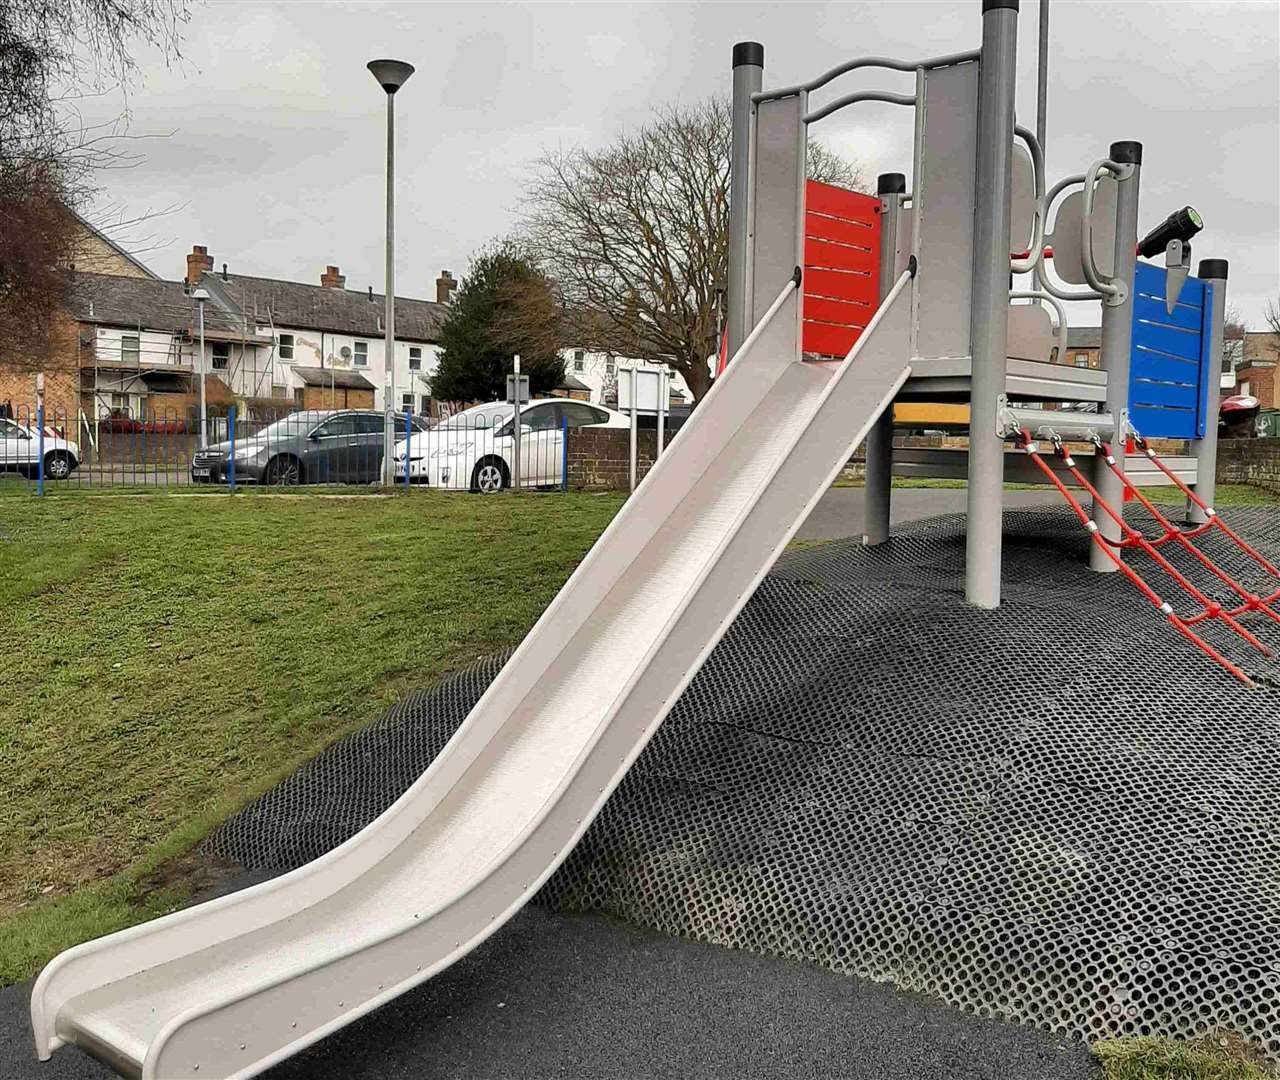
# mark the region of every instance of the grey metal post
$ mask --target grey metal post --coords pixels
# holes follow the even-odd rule
[[[1048,68],[1049,64],[1049,8],[1050,0],[1039,0],[1038,11],[1038,27],[1039,33],[1037,75],[1037,110],[1036,137],[1043,154],[1046,144]],[[1039,271],[1035,270],[1032,275],[1033,289],[1040,289]]]
[[[207,444],[207,418],[205,376],[206,364],[204,312],[204,296],[197,297],[198,309],[199,333],[199,358],[197,370],[198,387],[199,427],[199,442],[201,448],[205,448]]]
[[[979,87],[973,281],[971,308],[971,376],[966,545],[966,600],[979,607],[995,609],[1000,603],[1004,443],[997,431],[998,398],[1005,392],[1007,353],[1010,259],[1010,229],[1018,0],[982,0],[983,26]]]
[[[1203,439],[1193,441],[1193,454],[1196,460],[1196,476],[1195,491],[1200,498],[1212,508],[1216,497],[1216,482],[1218,430],[1217,406],[1221,389],[1221,377],[1223,370],[1224,331],[1228,262],[1222,259],[1204,259],[1199,264],[1196,276],[1212,286],[1212,303],[1210,353],[1214,367],[1202,388],[1201,404],[1206,426]],[[1206,520],[1206,516],[1195,503],[1187,500],[1187,516],[1189,521],[1199,524]]]
[[[892,406],[871,428],[865,444],[864,545],[876,546],[889,540],[893,458],[893,420]],[[882,302],[894,282],[899,213],[906,188],[905,176],[900,173],[880,174],[877,184],[881,214],[880,235],[879,298]]]
[[[629,441],[629,491],[634,492],[637,482],[638,432],[637,367],[633,364],[630,370],[630,418]]]
[[[388,92],[386,96],[387,107],[386,158],[385,308],[385,325],[384,360],[390,400],[384,402],[384,430],[383,483],[391,487],[395,481],[393,456],[394,438],[395,368],[395,293],[394,270],[394,108],[395,92]]]
[[[665,419],[669,394],[667,386],[668,373],[666,367],[661,367],[658,372],[657,426],[655,456],[655,462],[663,451],[665,438]]]
[[[733,356],[751,330],[749,313],[751,308],[747,286],[747,276],[750,263],[749,245],[750,161],[749,156],[753,109],[751,95],[761,89],[763,76],[764,47],[758,42],[739,42],[732,47],[733,81],[731,117],[730,195],[728,229],[727,327],[729,357]]]
[[[1103,302],[1101,324],[1100,367],[1107,372],[1106,411],[1117,417],[1127,414],[1128,407],[1139,191],[1142,154],[1142,143],[1122,140],[1111,145],[1108,157],[1117,164],[1133,166],[1130,175],[1117,183],[1113,281],[1123,285],[1124,301],[1114,304]],[[1118,476],[1099,461],[1095,467],[1094,483],[1101,497],[1115,509],[1123,506],[1124,485]],[[1119,526],[1095,503],[1093,517],[1103,537],[1117,542],[1121,539]],[[1090,546],[1090,569],[1100,572],[1116,572],[1117,566],[1097,544]],[[1121,473],[1125,466],[1125,436],[1118,436],[1112,446]]]
[[[512,485],[514,489],[519,489],[521,484],[522,465],[521,456],[523,436],[521,424],[522,405],[521,398],[521,360],[519,354],[514,354],[513,359],[513,372],[515,376],[514,385],[515,386],[513,412],[513,468]]]

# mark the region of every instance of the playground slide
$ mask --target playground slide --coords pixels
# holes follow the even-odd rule
[[[519,910],[569,852],[805,516],[908,376],[910,290],[905,273],[845,361],[811,365],[793,359],[799,293],[795,281],[788,285],[671,446],[580,565],[441,754],[401,798],[366,829],[323,857],[280,878],[70,949],[46,966],[32,992],[32,1020],[40,1057],[70,1042],[127,1075],[170,1078],[252,1076],[433,975],[471,950]]]

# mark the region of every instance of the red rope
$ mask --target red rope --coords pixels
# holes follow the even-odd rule
[[[1143,595],[1164,614],[1172,626],[1198,649],[1230,673],[1245,686],[1256,686],[1245,672],[1226,658],[1192,630],[1188,621],[1177,616],[1169,605],[1126,563],[1108,543],[1081,504],[1037,451],[1028,431],[1024,428],[1021,432],[1024,451],[1059,492],[1082,524],[1088,529],[1092,540]],[[1101,508],[1128,534],[1137,535],[1106,502],[1075,466],[1073,460],[1062,450],[1058,450],[1070,473],[1093,497]],[[1167,564],[1155,549],[1151,548],[1158,560]],[[1174,568],[1169,567],[1176,579],[1181,577]]]
[[[1109,445],[1099,440],[1098,445],[1110,470],[1165,530],[1165,537],[1176,540],[1180,546],[1190,553],[1207,569],[1246,602],[1239,608],[1224,613],[1232,617],[1256,610],[1261,611],[1274,621],[1280,624],[1280,615],[1269,607],[1270,600],[1265,600],[1251,593],[1233,579],[1203,552],[1190,543],[1190,539],[1173,525],[1139,489],[1130,481],[1125,472],[1118,467]],[[1200,621],[1206,617],[1213,617],[1215,605],[1210,605],[1209,611],[1189,621]],[[1205,524],[1205,528],[1219,520],[1215,512]],[[1160,464],[1148,447],[1148,457]],[[1166,475],[1174,476],[1166,469]]]
[[[1070,473],[1079,485],[1087,491],[1096,503],[1119,527],[1123,537],[1131,539],[1145,552],[1150,555],[1165,572],[1176,581],[1178,585],[1214,617],[1221,618],[1236,633],[1266,656],[1271,656],[1271,650],[1246,629],[1228,612],[1201,591],[1175,567],[1139,532],[1126,523],[1122,515],[1110,506],[1088,479],[1075,465],[1072,457],[1063,450],[1060,453]]]

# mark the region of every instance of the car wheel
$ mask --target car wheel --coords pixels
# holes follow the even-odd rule
[[[488,458],[479,462],[476,466],[472,476],[471,491],[483,494],[491,494],[499,492],[509,486],[509,475],[505,463],[495,458]]]
[[[267,483],[272,485],[289,486],[297,485],[302,482],[301,465],[297,459],[289,456],[280,456],[271,460],[268,464],[265,475]]]
[[[47,478],[55,480],[64,480],[69,477],[74,467],[73,460],[70,455],[63,451],[53,451],[45,456],[44,472]]]

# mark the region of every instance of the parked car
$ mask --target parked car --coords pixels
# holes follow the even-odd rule
[[[380,410],[309,410],[292,413],[257,432],[237,436],[234,452],[236,481],[272,484],[333,483],[366,484],[379,480],[383,455],[383,414]],[[194,483],[224,483],[228,476],[232,451],[231,442],[223,441],[194,452],[189,469]],[[396,431],[403,431],[406,423],[404,414],[395,414]],[[415,430],[426,430],[425,420],[415,417],[412,422]]]
[[[0,417],[0,471],[15,470],[23,475],[33,477],[38,473],[41,447],[37,429],[10,419]],[[43,444],[44,460],[44,475],[51,480],[66,480],[81,462],[77,444],[59,436],[46,427]]]
[[[395,469],[403,476],[407,457],[410,480],[440,488],[490,493],[510,487],[515,469],[514,406],[508,403],[490,403],[469,408],[430,430],[401,441],[395,448]],[[533,400],[521,409],[521,483],[530,486],[552,486],[560,484],[563,476],[564,428],[628,428],[629,417],[608,408],[572,400],[556,398]]]

